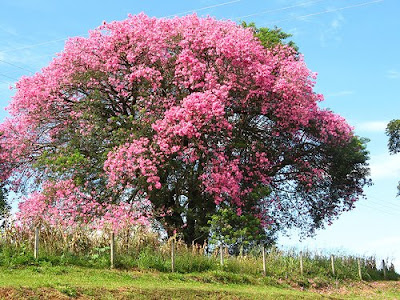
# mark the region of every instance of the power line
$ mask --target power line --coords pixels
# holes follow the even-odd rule
[[[376,0],[357,4],[334,9],[327,10],[315,13],[294,17],[279,20],[272,22],[275,23],[282,22],[287,20],[303,18],[342,10],[347,9],[364,6],[376,3],[382,2],[385,0]],[[246,15],[238,17],[235,19],[246,18],[252,16],[260,15],[272,12],[281,11],[310,4],[314,4],[318,2],[325,1],[323,0],[317,0],[315,1],[310,1],[272,10],[268,10],[257,13],[251,14]],[[70,37],[66,37],[57,39],[34,44],[12,49],[2,50],[2,53],[27,49],[60,41],[64,41]],[[204,7],[197,9],[182,12],[171,15],[165,16],[165,18],[176,16],[187,13],[192,12],[200,11],[208,9],[227,5],[239,2],[242,0],[235,0],[213,5]],[[0,58],[0,62],[1,62],[31,73],[35,73],[33,71],[1,59]],[[0,74],[1,76],[6,77],[13,80],[18,80],[16,79],[4,74]],[[79,36],[84,36],[88,34],[78,35]]]
[[[372,204],[373,204],[392,210],[398,210],[399,213],[400,211],[400,205],[395,204],[388,202],[384,202],[374,198],[370,197],[368,197],[369,202]]]
[[[400,213],[400,206],[398,206],[394,204],[387,202],[382,201],[377,199],[374,199],[370,197],[369,197],[362,203],[367,203],[371,205],[376,205],[374,206],[380,207],[391,210],[399,210]]]
[[[269,22],[268,23],[268,24],[272,23],[276,24],[277,23],[286,21],[294,19],[299,19],[323,14],[328,13],[339,11],[347,9],[359,7],[377,3],[385,1],[383,0],[374,0],[376,1],[371,1],[357,4],[343,7],[335,9],[331,9],[314,13],[305,15],[292,17],[284,19],[277,20]]]
[[[399,208],[395,208],[388,206],[384,206],[386,205],[379,204],[375,202],[367,202],[368,204],[369,205],[386,211],[391,213],[395,213],[400,215],[400,211]]]
[[[388,216],[395,217],[399,217],[395,215],[383,210],[370,206],[363,204],[364,205],[360,205],[359,207],[364,208],[366,208],[382,214],[384,214]]]
[[[35,44],[25,46],[12,49],[8,49],[0,51],[0,53],[4,53],[32,48],[38,46],[44,45],[59,41],[63,41],[69,38],[70,37],[63,37],[65,38],[60,38]],[[167,17],[183,14],[190,12],[199,11],[211,8],[227,5],[233,3],[239,2],[242,0],[233,0],[235,1],[231,1],[218,4],[197,9],[183,12],[172,15],[166,16]],[[28,69],[9,62],[4,60],[0,59],[0,63],[1,62],[31,73],[34,73],[34,71]],[[16,80],[4,74],[0,74],[1,75],[8,78]],[[77,35],[80,36],[84,36],[88,34],[83,34],[85,35]],[[51,55],[47,55],[45,56],[49,56]]]
[[[362,207],[368,208],[373,210],[378,211],[385,214],[389,216],[396,217],[400,216],[395,214],[394,214],[391,212],[385,210],[381,208],[371,206],[365,203],[359,203],[361,206]]]
[[[21,50],[32,48],[38,46],[49,44],[59,41],[63,41],[69,38],[70,37],[63,37],[65,38],[54,39],[56,40],[51,40],[35,44],[33,44],[17,48],[2,50],[1,49],[0,53],[4,53]],[[82,35],[77,35],[80,36],[84,36]]]
[[[11,84],[11,83],[6,81],[0,80],[0,83],[5,84]]]
[[[184,14],[194,12],[196,12],[212,8],[228,5],[234,3],[240,2],[242,0],[234,0],[232,1],[226,2],[214,5],[201,8],[192,10],[190,10],[178,13],[166,16],[162,17],[164,18],[167,18]]]
[[[18,79],[14,78],[2,73],[0,73],[0,77],[1,76],[5,77],[14,81],[18,81]]]
[[[320,2],[326,0],[315,0],[317,1],[312,1],[301,3],[294,5],[276,9],[268,10],[263,11],[251,14],[245,15],[238,17],[234,18],[237,19],[241,19],[250,17],[255,16],[262,15],[268,13],[281,11],[286,10],[293,8],[302,6],[306,6],[308,4],[312,4]]]
[[[8,29],[3,27],[4,26],[0,26],[0,30],[8,34],[15,36],[17,36],[17,34],[11,30]]]
[[[34,73],[33,71],[26,68],[22,67],[19,66],[4,60],[0,59],[0,62],[7,64],[20,69],[26,71],[31,72],[29,73]]]
[[[268,23],[274,23],[281,22],[289,20],[303,18],[337,11],[363,6],[369,5],[375,3],[383,2],[385,0],[377,0],[358,4],[339,8],[335,9],[327,10],[311,14],[294,17],[283,19],[277,20]],[[28,45],[16,48],[10,49],[1,50],[0,53],[6,53],[20,50],[29,49],[35,47],[49,44],[60,41],[64,41],[70,37],[64,37],[57,39],[46,41],[40,43]],[[182,12],[178,13],[172,15],[164,16],[164,18],[181,15],[186,13],[199,11],[208,9],[222,6],[234,3],[240,2],[242,0],[234,0],[232,1],[226,2],[214,5],[192,10]],[[282,8],[276,10],[266,11],[250,15],[242,16],[235,19],[237,19],[270,12],[275,11],[288,9],[294,7],[305,5],[308,3],[314,3],[325,0],[318,0],[316,1],[312,1],[303,3],[296,5],[291,6]],[[87,34],[76,35],[79,36],[86,36]]]
[[[7,53],[9,52],[21,50],[28,49],[35,47],[49,44],[60,41],[63,41],[71,37],[62,37],[64,38],[59,38],[38,43],[24,46],[10,49],[0,50],[0,53]],[[226,2],[210,6],[203,7],[198,9],[194,9],[189,11],[181,12],[171,15],[165,16],[162,18],[167,18],[169,17],[176,16],[187,13],[200,11],[212,8],[223,6],[230,4],[235,3],[242,1],[243,0],[235,0],[227,2]],[[87,33],[84,34],[76,35],[77,38],[79,36],[83,37],[87,35]]]
[[[384,201],[374,197],[370,197],[369,195],[368,200],[369,200],[373,202],[377,202],[376,203],[390,206],[394,208],[400,208],[400,204],[399,203],[395,203],[387,201]]]
[[[60,41],[64,41],[70,37],[63,37],[65,38],[60,38],[53,40],[43,42],[12,49],[8,49],[0,51],[0,53],[6,53],[8,52],[22,50],[31,48],[48,44]],[[204,7],[197,9],[192,10],[178,13],[171,15],[166,16],[163,18],[166,18],[183,14],[200,11],[208,9],[227,5],[239,2],[242,0],[232,0],[234,1],[230,1],[214,5]],[[31,73],[36,73],[31,70],[6,61],[1,59],[0,58],[0,62],[2,62]],[[8,78],[12,78],[6,75],[2,75]],[[83,34],[81,35],[77,35],[80,36],[84,36],[88,34]],[[49,56],[51,55],[47,55],[45,56]]]

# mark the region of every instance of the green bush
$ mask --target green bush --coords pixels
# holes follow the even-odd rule
[[[181,273],[202,272],[211,270],[215,270],[218,268],[218,264],[216,260],[203,255],[195,255],[189,252],[177,255],[175,259],[175,267],[176,271]]]
[[[171,270],[170,264],[170,260],[169,262],[164,259],[160,253],[156,253],[152,251],[149,249],[144,249],[139,255],[137,262],[138,267],[142,269],[151,269],[156,270],[161,272],[165,272]]]

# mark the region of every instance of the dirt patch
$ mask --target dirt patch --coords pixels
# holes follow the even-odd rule
[[[0,300],[4,299],[8,300],[39,299],[125,299],[155,299],[159,300],[166,299],[246,299],[246,296],[224,291],[211,291],[175,288],[145,289],[130,287],[114,289],[96,288],[91,289],[77,288],[67,285],[54,288],[50,287],[32,288],[23,287],[15,288],[0,288]],[[325,298],[334,299],[345,299],[349,297],[357,296],[363,299],[400,299],[400,281],[354,282],[348,282],[338,282],[336,286],[332,285],[324,286],[317,284],[317,288],[312,281],[307,289],[298,285],[291,285],[294,289],[312,292]]]
[[[8,299],[12,300],[27,299],[58,299],[62,300],[66,299],[70,299],[70,297],[66,295],[55,289],[49,288],[40,288],[36,289],[20,287],[21,288],[0,288],[0,299]]]
[[[38,288],[39,289],[26,288],[20,287],[22,288],[0,288],[0,299],[14,300],[33,299],[54,299],[58,300],[71,299],[77,299],[81,300],[92,299],[116,299],[120,300],[125,299],[155,299],[159,300],[168,299],[230,299],[235,300],[244,299],[244,298],[227,292],[209,291],[202,291],[182,289],[168,289],[152,290],[133,288],[123,288],[111,290],[105,289],[92,289],[88,290],[82,289],[72,289]]]
[[[316,292],[322,295],[334,295],[349,296],[351,295],[362,296],[366,298],[377,299],[385,299],[384,295],[388,293],[392,295],[398,295],[398,297],[395,296],[390,299],[400,299],[400,281],[376,281],[374,282],[339,282],[334,286],[325,287],[321,289],[315,289],[311,288],[310,291]]]

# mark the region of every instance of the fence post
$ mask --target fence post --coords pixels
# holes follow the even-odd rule
[[[204,241],[203,248],[203,255],[208,256],[208,248],[207,241]]]
[[[331,261],[332,275],[335,276],[335,271],[334,260],[334,256],[332,253],[331,257]]]
[[[302,277],[303,275],[303,253],[304,252],[300,251],[300,258],[299,256],[300,260],[300,271]]]
[[[171,241],[171,271],[174,272],[175,272],[175,237],[173,237]]]
[[[263,268],[263,275],[266,276],[266,260],[265,247],[266,246],[262,245],[262,252]]]
[[[34,259],[38,259],[39,251],[39,227],[37,226],[35,227],[34,240]]]
[[[358,267],[358,271],[360,280],[363,280],[362,276],[361,267],[361,263],[360,258],[357,258]]]
[[[223,266],[224,264],[224,256],[223,251],[224,253],[223,245],[221,242],[220,247],[220,265]]]
[[[385,260],[382,260],[383,272],[384,277],[385,281],[387,278],[387,272],[386,267]]]
[[[114,231],[111,232],[110,241],[110,264],[111,268],[114,268],[115,266],[115,235]]]

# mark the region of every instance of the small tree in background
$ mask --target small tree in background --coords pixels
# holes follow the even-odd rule
[[[241,25],[245,28],[251,28],[253,31],[256,38],[260,40],[261,44],[267,49],[272,49],[279,45],[286,45],[290,47],[296,51],[294,52],[298,52],[299,48],[293,41],[285,41],[293,35],[283,32],[281,28],[275,27],[271,29],[266,27],[257,28],[254,22],[248,23],[243,21]]]
[[[386,134],[390,137],[389,138],[388,146],[390,154],[396,154],[400,152],[400,120],[393,120],[388,123],[386,130]],[[400,183],[399,181],[398,190],[398,195],[400,195]]]

